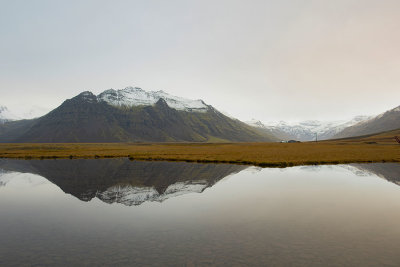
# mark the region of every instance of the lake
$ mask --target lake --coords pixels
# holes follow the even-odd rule
[[[202,164],[178,162],[144,162],[125,159],[83,159],[79,160],[0,160],[0,266],[128,266],[137,265],[174,266],[223,266],[240,265],[264,266],[400,266],[400,164],[388,163],[312,166],[302,166],[287,168],[263,168],[223,164]]]

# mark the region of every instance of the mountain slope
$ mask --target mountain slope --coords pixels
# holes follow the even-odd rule
[[[334,138],[342,138],[372,134],[387,131],[394,130],[400,128],[400,106],[383,113],[366,121],[364,121],[344,129],[344,130],[335,135]]]
[[[128,102],[118,94],[111,100],[115,91],[108,90],[97,96],[89,92],[84,92],[73,98],[66,101],[60,106],[44,116],[24,123],[4,124],[0,129],[0,142],[117,142],[197,142],[232,141],[236,142],[247,141],[272,141],[277,140],[273,136],[253,128],[239,121],[227,117],[203,102],[195,101],[190,102],[182,98],[174,98],[163,92],[164,97],[170,102],[174,99],[174,103],[179,109],[171,108],[164,98],[159,98],[156,103]],[[134,93],[139,90],[133,88],[128,88]],[[114,99],[119,99],[116,103]]]

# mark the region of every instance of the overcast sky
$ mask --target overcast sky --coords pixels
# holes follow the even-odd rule
[[[65,100],[85,90],[89,90],[97,94],[106,89],[137,86],[147,90],[163,90],[171,94],[194,99],[202,99],[207,103],[242,120],[256,118],[263,121],[320,119],[325,120],[350,118],[360,114],[375,114],[400,105],[400,1],[378,0],[373,1],[363,0],[269,1],[199,0],[91,1],[17,1],[0,1],[0,103],[14,109],[31,105],[55,108]]]

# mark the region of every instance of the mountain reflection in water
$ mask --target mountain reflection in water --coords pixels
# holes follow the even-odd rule
[[[359,172],[356,171],[355,174],[357,174],[363,176],[370,174],[374,174],[398,185],[400,185],[400,164],[396,163],[370,163],[368,164],[350,164],[349,166],[356,168]]]
[[[208,187],[210,187],[223,178],[247,168],[246,166],[223,164],[203,164],[179,162],[155,162],[133,161],[126,159],[79,159],[77,160],[0,160],[0,171],[8,171],[37,174],[47,179],[61,188],[64,192],[72,195],[83,201],[89,201],[95,197],[107,203],[120,203],[128,206],[139,205],[147,201],[156,201],[161,202],[169,198],[193,192],[201,193]],[[7,183],[0,180],[0,186]]]
[[[66,160],[22,160],[4,159],[0,160],[0,187],[7,183],[1,179],[1,174],[8,171],[37,174],[45,178],[59,187],[66,193],[70,194],[83,201],[89,201],[95,197],[106,203],[120,203],[128,206],[139,205],[147,201],[156,201],[161,202],[169,198],[193,192],[200,193],[225,177],[248,168],[249,166],[224,164],[209,164],[178,162],[146,161],[131,161],[127,159],[88,159]],[[394,163],[369,163],[367,164],[359,164],[339,165],[359,176],[376,175],[400,186],[400,164]],[[312,171],[316,171],[323,166],[304,166],[300,168]]]
[[[250,167],[236,165],[202,164],[178,162],[140,162],[123,159],[87,160],[0,160],[0,266],[207,266],[400,266],[400,234],[398,224],[400,220],[400,195],[399,183],[400,165],[388,163],[317,166],[300,166],[281,169]],[[185,194],[199,191],[202,194]],[[106,203],[122,203],[117,205],[110,205]]]

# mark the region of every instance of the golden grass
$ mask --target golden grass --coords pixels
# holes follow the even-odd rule
[[[290,144],[284,143],[220,143],[216,144],[206,143],[113,143],[91,144],[86,143],[72,144],[0,144],[0,157],[5,158],[39,159],[52,158],[101,158],[126,157],[137,160],[162,160],[175,161],[249,164],[261,166],[275,166],[280,167],[298,165],[321,164],[357,163],[362,162],[400,162],[400,146],[393,140],[389,141],[385,140],[381,142],[377,139],[372,140],[347,140],[329,141],[315,143],[311,142]]]
[[[333,140],[330,142],[337,142],[356,143],[364,143],[369,144],[373,143],[384,144],[397,144],[397,143],[394,138],[395,136],[399,136],[400,138],[400,129],[396,130],[394,130],[380,133],[376,134],[372,134],[363,136],[354,137],[342,139]]]

